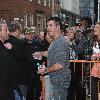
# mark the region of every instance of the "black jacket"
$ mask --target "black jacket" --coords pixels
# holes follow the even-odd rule
[[[33,43],[28,43],[26,40],[26,45],[27,43],[25,50],[26,54],[25,52],[26,56],[26,60],[28,65],[29,64],[31,70],[34,70],[37,74],[36,70],[37,72],[37,66],[36,65],[38,60],[36,60],[34,59],[32,54],[33,54],[38,51],[41,51],[41,45],[40,44],[36,45],[33,41]],[[41,64],[41,61],[40,62]]]
[[[18,78],[17,83],[23,85],[28,84],[29,78],[29,70],[27,66],[25,56],[25,52],[24,51],[26,46],[24,45],[26,45],[25,42],[26,41],[23,41],[11,35],[10,35],[8,40],[5,42],[8,42],[12,44],[13,46],[12,50],[10,51],[12,51],[12,55],[15,57],[17,64],[17,68],[18,74],[17,72]]]
[[[5,48],[2,42],[0,40],[0,88],[6,88],[14,86],[16,83],[16,72],[17,74],[16,66],[16,62],[13,56],[11,55],[10,55],[9,51]]]

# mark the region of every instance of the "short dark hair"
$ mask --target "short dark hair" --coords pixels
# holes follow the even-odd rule
[[[20,31],[21,25],[20,23],[16,21],[12,21],[10,25],[9,26],[9,31],[11,32],[15,32],[16,30]]]
[[[100,22],[96,22],[95,25],[98,24],[100,25]]]
[[[57,25],[61,25],[60,26],[61,31],[63,28],[62,22],[60,18],[55,16],[56,17],[50,17],[47,21],[47,22],[51,20],[54,21]]]
[[[84,17],[80,20],[82,21],[84,20],[88,23],[88,27],[90,27],[92,25],[92,21],[91,17],[86,17],[88,16]]]

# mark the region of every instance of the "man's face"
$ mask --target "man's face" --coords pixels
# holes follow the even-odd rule
[[[85,30],[88,26],[88,22],[86,20],[82,20],[81,23],[81,25]]]
[[[29,33],[25,35],[25,38],[30,41],[33,41],[34,37],[34,33]]]
[[[47,22],[47,29],[48,35],[52,38],[54,38],[56,35],[58,31],[59,27],[59,25],[55,25],[57,24],[53,21],[51,20]]]
[[[44,40],[44,33],[45,32],[41,31],[39,37],[41,40]]]
[[[8,38],[9,31],[7,25],[8,24],[2,24],[2,38],[5,40],[9,39]]]
[[[21,36],[21,31],[19,30],[15,30],[17,31],[13,33],[17,39],[18,37],[19,39],[20,34]]]
[[[69,39],[74,39],[74,30],[69,30],[66,35],[67,37],[68,35]]]

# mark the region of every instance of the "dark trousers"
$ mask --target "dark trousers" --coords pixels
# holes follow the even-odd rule
[[[92,90],[92,94],[91,92],[92,96],[91,100],[98,100],[98,82],[100,79],[96,77],[92,77],[92,81],[91,79],[92,83],[92,86],[91,84]]]
[[[83,81],[83,84],[82,81],[82,63],[75,63],[75,69],[74,67],[74,63],[72,63],[70,64],[71,74],[71,82],[70,86],[68,90],[68,100],[86,100],[86,89]]]
[[[74,67],[74,63],[70,63],[71,75],[71,80],[70,87],[68,89],[68,100],[75,100],[75,93],[76,91],[75,86],[76,88],[75,84],[76,80],[75,79],[76,75],[75,77]]]
[[[0,88],[0,100],[15,100],[14,95],[14,90],[11,88]]]
[[[39,75],[35,76],[35,77],[31,82],[29,85],[28,89],[27,100],[40,100],[40,98],[42,90],[42,84],[40,79],[40,75]]]

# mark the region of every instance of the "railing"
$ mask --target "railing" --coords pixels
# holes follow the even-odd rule
[[[42,80],[42,100],[46,100],[45,97],[45,84],[44,83],[45,79],[43,75]]]
[[[81,63],[82,67],[81,65],[82,69],[82,74],[81,72],[82,78],[82,88],[84,85],[84,63],[90,63],[90,67],[89,65],[90,69],[90,99],[88,100],[91,100],[91,73],[92,63],[100,63],[100,61],[93,61],[79,60],[71,60],[69,61],[74,63],[74,64],[73,68],[74,66],[73,70],[74,69],[73,73],[75,73],[76,69],[76,65],[75,67],[76,63]],[[44,77],[42,77],[42,92],[43,100],[47,100],[45,98],[45,90],[44,81]],[[99,90],[98,94],[99,92],[98,96],[99,98],[100,92],[100,82],[99,80],[98,87],[98,92]],[[76,100],[76,96],[75,99]]]
[[[91,87],[92,89],[91,82],[91,75],[92,63],[100,63],[100,61],[96,61],[92,60],[93,61],[80,60],[71,60],[69,61],[74,63],[74,67],[73,65],[74,69],[74,73],[75,73],[75,69],[76,69],[75,63],[82,63],[82,87],[84,83],[83,84],[84,78],[84,63],[90,63],[90,67],[89,65],[90,69],[90,99],[88,100],[91,100]],[[100,84],[99,86],[100,83],[98,83],[98,99],[99,97],[99,92],[100,92],[99,90],[100,86],[99,88]],[[75,99],[76,100],[76,96]],[[100,82],[100,81],[99,80],[99,82]]]

